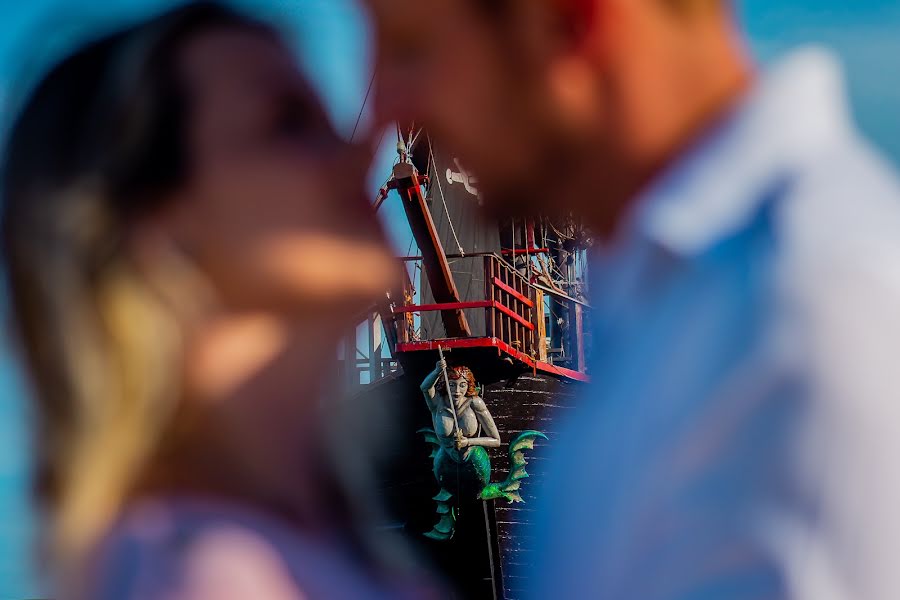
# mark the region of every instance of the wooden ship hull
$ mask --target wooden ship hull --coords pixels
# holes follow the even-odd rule
[[[506,474],[510,466],[505,444],[519,432],[533,428],[544,432],[549,440],[536,445],[528,464],[529,479],[521,490],[524,503],[510,503],[504,500],[480,501],[475,496],[458,498],[454,504],[457,513],[456,534],[447,542],[432,541],[424,536],[436,523],[434,496],[440,489],[433,476],[428,444],[413,432],[430,425],[430,416],[424,406],[416,378],[404,374],[362,394],[359,401],[377,403],[378,407],[400,417],[407,435],[394,435],[390,453],[383,457],[378,475],[380,499],[387,508],[389,519],[384,525],[401,533],[421,557],[445,579],[458,598],[515,600],[524,597],[529,584],[529,574],[536,548],[529,531],[537,512],[537,494],[545,477],[547,457],[559,435],[558,428],[579,397],[583,384],[577,381],[564,381],[553,375],[525,371],[484,386],[482,393],[493,414],[504,443],[503,447],[489,450],[495,479]]]
[[[401,159],[378,202],[386,201],[389,189],[398,192],[421,255],[403,258],[409,277],[380,303],[368,319],[368,336],[353,332],[345,361],[348,377],[356,388],[353,400],[376,413],[389,414],[395,429],[388,452],[382,455],[377,475],[381,499],[389,517],[385,526],[400,531],[435,570],[443,576],[458,598],[511,600],[525,596],[536,547],[528,530],[538,511],[537,497],[546,474],[547,456],[558,439],[559,429],[589,378],[586,367],[590,346],[588,305],[576,297],[574,272],[568,282],[548,281],[546,265],[575,250],[538,233],[534,224],[503,226],[481,215],[467,174],[451,170],[458,162],[435,157],[430,143],[417,162],[408,156],[401,142]],[[476,492],[454,494],[455,531],[450,539],[438,542],[424,536],[438,521],[433,498],[441,489],[432,470],[431,448],[417,431],[433,426],[419,384],[435,367],[440,347],[450,365],[467,365],[475,374],[481,394],[499,430],[502,447],[488,449],[494,482],[510,472],[508,443],[522,432],[532,430],[545,434],[528,453],[527,478],[519,489],[523,502],[479,499]],[[367,336],[368,348],[360,350],[358,341]],[[447,254],[445,246],[455,247],[460,252]]]

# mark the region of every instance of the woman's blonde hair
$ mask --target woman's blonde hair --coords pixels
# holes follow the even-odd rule
[[[12,129],[3,166],[3,243],[14,327],[29,371],[36,402],[36,493],[49,518],[45,546],[54,565],[73,569],[110,523],[126,499],[138,473],[170,426],[180,387],[180,332],[167,302],[157,296],[125,247],[130,226],[152,211],[187,177],[190,167],[184,137],[190,106],[176,75],[178,53],[188,38],[210,28],[246,28],[274,35],[269,28],[211,2],[184,6],[152,21],[106,37],[79,50],[54,68],[33,91]]]

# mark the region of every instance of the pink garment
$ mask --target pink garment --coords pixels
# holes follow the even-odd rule
[[[92,577],[93,585],[89,597],[93,600],[346,600],[425,599],[439,597],[435,588],[417,584],[389,582],[367,571],[353,559],[352,554],[337,543],[328,544],[306,539],[290,526],[273,518],[241,508],[212,502],[168,499],[144,502],[129,511],[112,530],[101,548]]]

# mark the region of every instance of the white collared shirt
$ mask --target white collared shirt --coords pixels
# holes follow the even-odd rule
[[[595,297],[594,382],[556,443],[550,476],[544,487],[537,528],[539,581],[532,598],[627,600],[900,600],[900,188],[889,166],[860,138],[851,122],[839,70],[825,52],[809,48],[796,53],[766,74],[731,117],[662,176],[639,201],[616,245],[598,258],[592,286]]]

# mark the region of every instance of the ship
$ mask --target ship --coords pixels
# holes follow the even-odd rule
[[[343,376],[353,402],[390,416],[396,434],[378,463],[377,480],[380,501],[388,516],[383,526],[399,532],[452,587],[456,598],[516,600],[528,590],[536,548],[529,527],[536,517],[537,496],[546,473],[547,457],[560,436],[560,427],[591,378],[588,367],[591,347],[590,306],[586,299],[588,279],[584,258],[592,239],[574,217],[544,216],[524,219],[496,219],[484,210],[476,178],[422,128],[397,128],[397,157],[388,182],[376,195],[376,211],[386,202],[401,202],[418,253],[398,257],[405,277],[379,300],[344,341]],[[519,473],[509,497],[483,499],[471,491],[443,490],[436,480],[432,448],[420,433],[433,425],[420,385],[442,355],[450,366],[468,366],[478,382],[478,389],[499,431],[501,446],[487,449],[495,477]],[[510,452],[510,443],[521,438],[522,453]],[[452,524],[441,528],[446,516],[452,516]]]

